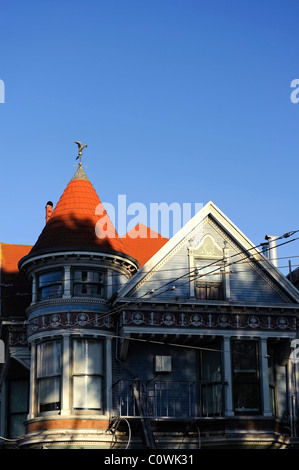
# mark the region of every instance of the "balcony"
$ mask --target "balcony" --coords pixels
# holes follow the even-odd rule
[[[195,382],[156,380],[145,382],[139,380],[131,381],[120,380],[114,386],[114,407],[119,417],[133,418],[142,416],[147,418],[158,419],[186,419],[200,417],[204,417],[223,416],[224,402],[224,382],[215,382],[199,383]]]

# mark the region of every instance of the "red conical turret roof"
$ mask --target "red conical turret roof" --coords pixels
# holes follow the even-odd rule
[[[39,252],[75,249],[79,250],[112,252],[117,252],[126,253],[121,241],[96,192],[80,164],[79,167],[71,180],[68,184],[32,250],[29,255],[36,254]]]

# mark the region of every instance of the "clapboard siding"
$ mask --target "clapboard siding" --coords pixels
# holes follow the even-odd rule
[[[157,271],[153,275],[149,276],[147,280],[134,294],[137,297],[142,297],[153,289],[155,292],[149,295],[153,298],[175,300],[186,300],[190,298],[189,258],[188,249],[191,245],[194,249],[198,245],[203,237],[208,234],[212,236],[218,245],[223,249],[225,240],[228,244],[228,261],[233,264],[229,265],[230,300],[233,301],[279,303],[285,302],[284,298],[275,287],[270,278],[266,278],[266,274],[261,266],[258,272],[248,261],[247,253],[240,254],[242,250],[230,239],[229,234],[222,236],[220,229],[217,229],[217,224],[206,223],[203,228],[192,234],[189,241],[188,237],[179,247],[174,248],[172,255],[168,255],[167,260],[162,261]],[[247,262],[244,262],[244,254],[246,257]],[[169,289],[175,285],[175,290]]]

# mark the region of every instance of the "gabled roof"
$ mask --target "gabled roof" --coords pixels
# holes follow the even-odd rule
[[[186,238],[191,238],[193,230],[208,216],[215,220],[220,227],[240,246],[240,249],[250,253],[258,263],[262,263],[262,268],[273,280],[279,284],[296,303],[299,302],[299,292],[291,283],[261,252],[217,206],[211,200],[186,224],[156,253],[145,263],[142,267],[118,292],[118,298],[129,296],[132,289],[136,290],[142,284],[151,276],[154,271],[158,271],[158,267],[161,261],[166,257],[170,258],[175,252],[177,246]]]
[[[92,251],[117,252],[124,253],[125,249],[116,231],[95,190],[81,166],[80,165],[76,172],[64,191],[55,208],[51,216],[30,253],[30,255],[50,251],[75,249]]]
[[[148,227],[141,223],[134,228],[130,231],[121,237],[122,242],[126,253],[138,260],[141,267],[170,240]]]

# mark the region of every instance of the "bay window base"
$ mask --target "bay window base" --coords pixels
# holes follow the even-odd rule
[[[77,448],[83,448],[86,446],[89,448],[110,448],[113,437],[108,430],[110,422],[107,416],[94,417],[88,416],[79,416],[81,417],[70,416],[66,417],[65,415],[57,417],[40,417],[29,420],[25,422],[26,433],[19,441],[19,448],[52,448],[59,447],[64,448],[68,447]]]

